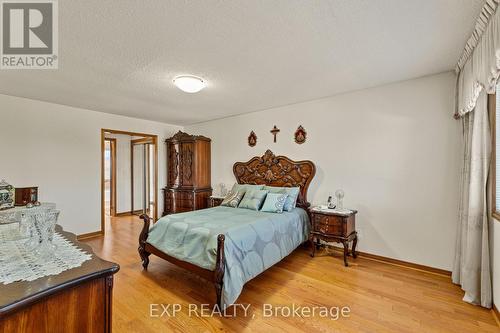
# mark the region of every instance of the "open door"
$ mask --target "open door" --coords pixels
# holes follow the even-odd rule
[[[156,173],[154,160],[155,158],[155,140],[152,138],[143,138],[139,139],[131,140],[131,161],[132,177],[131,181],[132,187],[132,199],[131,197],[132,214],[136,215],[147,214],[156,220],[156,205],[154,183],[154,176]]]
[[[112,217],[116,216],[116,139],[112,138],[105,138],[104,161],[105,165],[104,166],[105,169],[104,174],[105,200],[105,214]]]

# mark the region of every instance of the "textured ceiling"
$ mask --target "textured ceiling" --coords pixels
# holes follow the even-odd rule
[[[59,2],[59,70],[18,70],[0,71],[0,93],[36,99],[99,111],[183,125],[319,98],[343,92],[431,74],[453,69],[471,32],[484,0],[316,0],[238,0],[224,1],[136,0],[65,0]],[[172,78],[180,74],[193,74],[207,79],[208,87],[198,94],[185,94],[172,85]]]

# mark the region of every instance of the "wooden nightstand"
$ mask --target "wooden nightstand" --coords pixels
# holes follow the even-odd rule
[[[349,214],[340,213],[333,211],[317,210],[313,208],[310,211],[311,222],[312,226],[309,239],[312,247],[311,257],[314,257],[316,247],[320,247],[320,240],[328,242],[335,242],[342,243],[344,248],[344,262],[345,266],[348,266],[347,257],[349,254],[349,242],[353,241],[352,248],[352,255],[354,259],[358,256],[355,251],[357,243],[357,233],[355,229],[355,216],[357,211],[353,211]]]
[[[208,202],[208,204],[207,202],[208,208],[216,207],[220,205],[224,199],[224,197],[216,196],[211,196],[207,198]]]

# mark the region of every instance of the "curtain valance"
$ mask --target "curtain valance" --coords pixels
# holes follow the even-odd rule
[[[456,67],[456,72],[458,73],[457,84],[457,108],[455,112],[455,117],[460,117],[473,110],[480,94],[484,90],[488,93],[493,93],[495,90],[496,83],[500,75],[500,13],[496,10],[500,0],[487,0],[476,23],[475,29],[472,35],[467,42],[463,53]]]

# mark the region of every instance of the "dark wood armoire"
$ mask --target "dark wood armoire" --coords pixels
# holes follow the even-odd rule
[[[211,141],[208,137],[192,135],[179,131],[172,137],[166,140],[167,150],[167,185],[164,189],[164,210],[163,215],[190,211],[207,208],[207,198],[212,194],[211,181]]]

